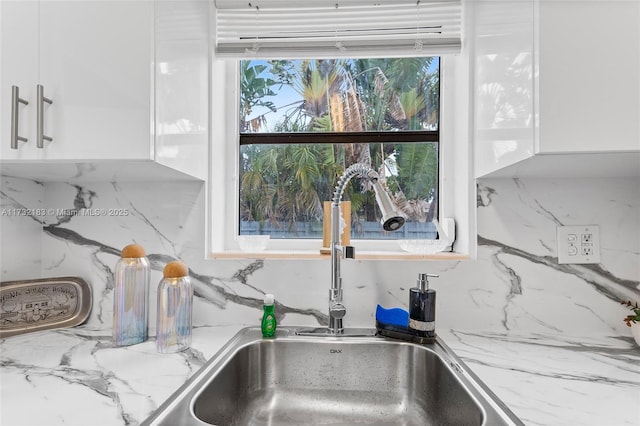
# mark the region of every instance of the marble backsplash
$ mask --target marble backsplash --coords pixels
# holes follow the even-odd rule
[[[603,335],[631,340],[630,331],[621,320],[627,311],[617,303],[622,299],[640,299],[640,178],[598,179],[486,179],[478,182],[478,259],[461,261],[377,261],[349,260],[342,263],[347,315],[344,325],[373,327],[375,305],[407,307],[408,293],[420,271],[441,275],[431,283],[438,292],[436,327],[454,332],[519,333],[574,336]],[[279,322],[288,325],[315,325],[326,322],[327,297],[330,274],[329,260],[213,260],[205,258],[205,185],[200,182],[135,182],[47,183],[3,176],[0,190],[1,278],[7,280],[71,275],[84,277],[93,287],[94,307],[87,326],[107,333],[111,332],[113,271],[121,247],[134,242],[144,245],[153,268],[151,298],[153,302],[164,264],[175,258],[187,262],[195,286],[194,325],[258,324],[264,292],[276,294]],[[596,265],[558,265],[556,257],[556,226],[599,224],[601,237],[601,263]],[[151,302],[150,315],[155,318],[155,304]],[[90,209],[91,215],[77,214],[82,209]],[[31,209],[18,215],[14,209]],[[154,320],[149,333],[154,334]]]

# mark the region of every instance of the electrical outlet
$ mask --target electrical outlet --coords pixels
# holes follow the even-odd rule
[[[592,264],[600,262],[600,251],[599,226],[595,225],[585,225],[581,226],[557,226],[558,260],[558,264]]]

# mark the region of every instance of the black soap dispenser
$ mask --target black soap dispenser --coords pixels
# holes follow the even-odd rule
[[[417,287],[410,288],[409,309],[409,330],[415,335],[423,337],[435,338],[435,320],[436,298],[436,291],[429,288],[428,277],[438,277],[438,275],[423,273],[418,274]]]

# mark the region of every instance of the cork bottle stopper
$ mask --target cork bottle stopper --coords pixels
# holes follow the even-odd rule
[[[185,263],[181,261],[171,261],[164,267],[163,274],[165,278],[176,278],[183,277],[188,275],[188,269]]]
[[[143,247],[141,245],[137,244],[130,244],[123,248],[121,252],[121,257],[124,258],[141,258],[146,256],[145,251]]]

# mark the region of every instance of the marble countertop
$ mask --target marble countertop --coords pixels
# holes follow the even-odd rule
[[[109,336],[79,327],[63,330],[37,332],[0,340],[0,422],[3,426],[28,425],[137,425],[148,416],[228,341],[242,327],[229,325],[195,328],[192,349],[178,354],[158,354],[153,340],[138,345],[121,348],[114,347]],[[439,335],[456,353],[526,425],[640,425],[640,351],[631,338],[609,337],[605,336],[584,338],[508,333],[467,333],[457,330],[439,330]]]

